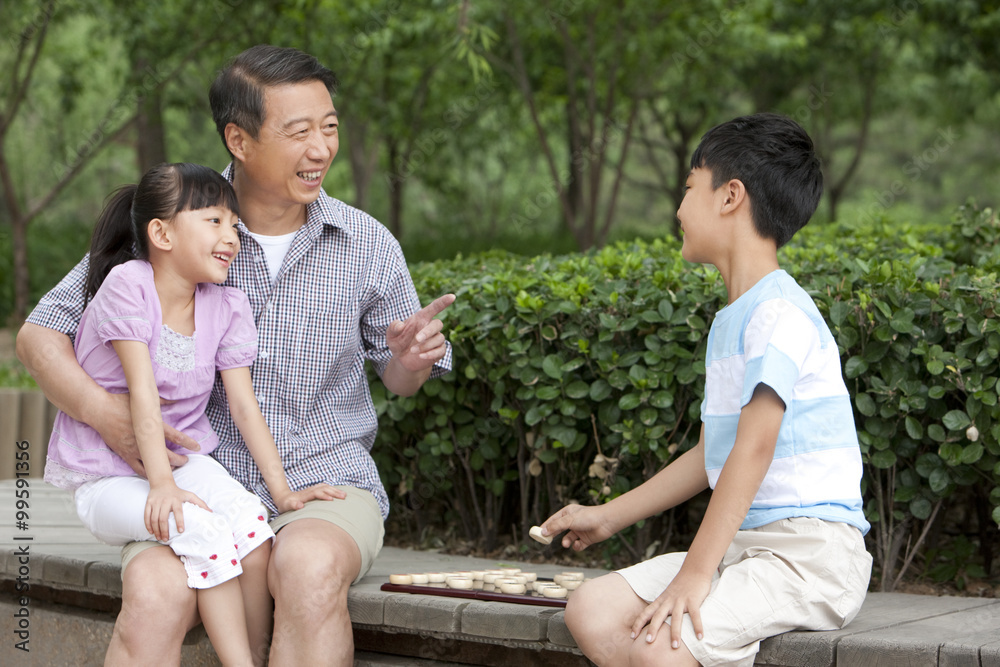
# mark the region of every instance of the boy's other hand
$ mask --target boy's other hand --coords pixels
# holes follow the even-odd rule
[[[107,401],[97,420],[92,424],[109,448],[117,454],[141,477],[146,478],[145,469],[141,460],[133,428],[130,406],[130,397],[129,393],[117,394],[106,393]],[[172,427],[164,424],[164,435],[167,440],[192,451],[200,451],[200,445],[192,438]],[[168,461],[173,469],[187,463],[187,457],[167,449]]]
[[[617,531],[609,522],[604,507],[584,506],[576,504],[566,506],[554,514],[541,525],[543,536],[554,536],[564,531],[568,531],[561,541],[564,548],[570,548],[580,551],[591,545],[609,538]]]
[[[646,627],[644,640],[648,643],[652,643],[662,629],[668,616],[672,619],[670,629],[671,648],[680,648],[682,621],[684,613],[689,614],[697,637],[701,639],[703,635],[703,626],[700,614],[700,608],[711,589],[711,579],[699,575],[686,573],[683,567],[663,592],[639,614],[632,626],[631,637],[635,640]]]

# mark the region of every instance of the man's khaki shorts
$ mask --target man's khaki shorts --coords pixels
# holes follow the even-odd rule
[[[381,549],[384,536],[384,524],[380,509],[373,495],[367,491],[348,486],[335,486],[347,493],[347,499],[331,501],[317,500],[308,502],[303,509],[282,513],[268,523],[277,535],[283,527],[296,520],[310,518],[325,520],[345,530],[357,544],[361,555],[361,567],[355,583],[365,576]],[[130,562],[140,553],[147,549],[162,545],[155,541],[130,542],[122,548],[122,577]]]

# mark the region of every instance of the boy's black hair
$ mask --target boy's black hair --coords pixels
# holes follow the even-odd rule
[[[228,209],[238,216],[239,210],[235,192],[230,183],[218,173],[205,166],[188,163],[162,163],[148,170],[138,184],[123,186],[110,195],[95,227],[90,250],[88,275],[85,284],[85,303],[93,297],[113,267],[133,259],[149,259],[149,250],[146,229],[152,219],[170,220],[180,212],[218,206]]]
[[[339,83],[334,73],[319,62],[316,58],[297,49],[267,45],[257,45],[246,50],[235,57],[222,69],[210,88],[209,99],[214,121],[223,143],[229,151],[225,136],[225,128],[231,122],[257,139],[265,118],[265,89],[269,87],[318,81],[325,85],[331,96],[335,95]]]
[[[820,163],[809,135],[793,120],[780,114],[760,113],[734,119],[710,129],[704,136],[691,158],[691,168],[708,168],[713,174],[712,188],[717,188],[735,178],[744,184],[750,200],[750,211],[755,229],[762,237],[774,240],[779,248],[789,241],[796,232],[806,224],[816,209],[823,190],[823,178]]]

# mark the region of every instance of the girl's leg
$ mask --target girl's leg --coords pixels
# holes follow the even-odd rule
[[[253,667],[253,659],[251,655],[246,623],[243,607],[243,599],[239,581],[234,578],[212,587],[198,590],[198,607],[203,624],[217,654],[224,666]]]
[[[265,663],[269,651],[273,625],[273,614],[274,604],[267,583],[267,572],[271,549],[271,543],[269,540],[254,550],[241,561],[243,572],[238,579],[241,585],[247,628],[252,656],[255,664],[259,667]]]

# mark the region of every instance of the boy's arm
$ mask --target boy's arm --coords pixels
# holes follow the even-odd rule
[[[70,338],[60,331],[31,323],[25,323],[19,331],[16,340],[16,355],[36,381],[48,399],[58,408],[71,417],[94,428],[113,451],[120,456],[141,476],[146,476],[134,436],[128,394],[110,394],[97,384],[78,364]],[[200,448],[196,441],[168,426],[166,435],[172,442],[195,452]],[[187,458],[166,449],[171,466],[180,466]]]
[[[259,404],[254,393],[249,368],[244,366],[220,371],[230,408],[231,415],[266,482],[272,498],[280,511],[301,509],[308,500],[318,499],[329,500],[346,498],[346,493],[323,483],[294,493],[290,488],[273,437],[260,410]]]
[[[121,362],[129,390],[129,400],[133,427],[139,451],[150,487],[144,514],[146,528],[161,542],[169,538],[169,516],[173,512],[178,532],[183,532],[184,528],[182,504],[187,501],[209,510],[207,505],[193,493],[182,490],[177,487],[167,455],[158,391],[147,344],[137,340],[113,340],[112,344]]]
[[[641,485],[601,506],[568,505],[544,522],[542,529],[544,535],[555,535],[565,530],[569,531],[563,538],[562,543],[564,547],[579,551],[590,545],[606,539],[620,530],[638,521],[681,504],[709,486],[704,464],[704,428],[703,425],[698,444]]]
[[[648,622],[647,642],[653,641],[668,615],[679,620],[670,626],[671,646],[679,646],[682,614],[689,613],[696,633],[700,637],[703,632],[699,609],[709,591],[712,577],[746,516],[772,461],[786,405],[768,385],[758,384],[751,400],[741,411],[734,446],[724,465],[700,527],[678,574],[664,592],[640,614],[633,626],[633,638]]]

